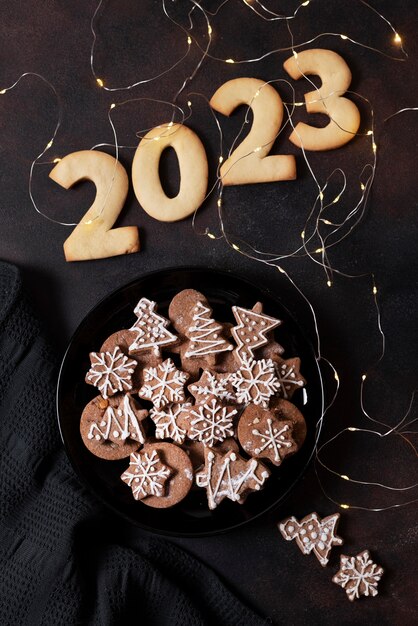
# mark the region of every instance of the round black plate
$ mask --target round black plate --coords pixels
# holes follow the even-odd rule
[[[322,414],[323,400],[322,381],[313,349],[289,313],[277,297],[230,273],[194,268],[179,268],[154,272],[138,279],[117,290],[100,302],[84,319],[74,334],[63,360],[58,383],[57,400],[58,419],[62,438],[71,463],[82,481],[109,506],[129,520],[152,531],[163,534],[194,536],[213,534],[226,531],[252,520],[278,504],[302,475],[312,455],[315,444],[317,422]],[[176,293],[185,288],[194,288],[204,293],[213,307],[215,320],[234,322],[230,307],[236,304],[250,309],[256,301],[263,301],[265,313],[283,320],[283,324],[275,331],[275,336],[285,349],[285,357],[299,356],[302,361],[302,373],[308,382],[306,388],[295,395],[294,400],[304,414],[307,424],[307,439],[299,452],[285,461],[281,467],[272,467],[272,474],[263,490],[250,495],[242,506],[225,499],[213,512],[208,509],[205,490],[192,490],[182,502],[170,509],[153,509],[133,499],[131,492],[119,478],[127,465],[127,458],[120,461],[105,461],[91,454],[83,444],[79,430],[80,416],[85,405],[97,394],[97,390],[83,381],[89,366],[89,352],[98,350],[106,338],[117,330],[130,327],[135,320],[133,310],[138,300],[144,296],[156,301],[162,314],[166,316],[169,302]]]

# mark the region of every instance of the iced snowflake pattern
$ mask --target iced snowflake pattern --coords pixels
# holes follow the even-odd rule
[[[148,496],[153,496],[160,497],[164,495],[164,487],[167,480],[172,473],[169,467],[162,463],[156,450],[152,450],[151,454],[146,453],[132,453],[130,456],[130,464],[128,469],[121,475],[121,479],[132,489],[133,495],[136,500],[140,500]]]
[[[225,407],[219,404],[215,399],[213,399],[206,404],[194,407],[190,412],[190,428],[188,435],[190,439],[200,441],[206,446],[211,447],[215,444],[223,441],[228,437],[234,434],[232,417],[238,412],[236,410]]]
[[[112,352],[108,352],[90,353],[91,367],[86,376],[86,381],[98,388],[102,396],[106,399],[118,392],[128,391],[132,389],[132,375],[138,362],[124,355],[117,345]]]
[[[201,400],[205,401],[213,396],[220,401],[233,402],[237,400],[231,384],[231,375],[227,374],[215,374],[207,370],[205,370],[199,380],[189,386],[189,390],[195,397],[197,401]]]
[[[184,442],[186,435],[186,430],[185,430],[179,426],[178,421],[188,410],[192,406],[191,403],[178,404],[171,404],[160,410],[155,408],[150,411],[150,416],[156,426],[155,437],[158,439],[164,439],[169,438],[180,444]]]
[[[333,582],[344,588],[350,601],[353,601],[363,595],[375,597],[378,593],[377,586],[384,572],[383,568],[374,563],[371,559],[368,550],[366,550],[352,557],[341,555],[340,560],[340,569],[332,579]]]
[[[294,443],[291,437],[291,431],[290,427],[287,423],[281,427],[276,427],[273,423],[272,418],[267,418],[267,429],[260,432],[258,429],[253,429],[252,434],[260,441],[258,446],[254,448],[254,453],[257,455],[261,455],[265,450],[274,452],[274,460],[279,463],[282,461],[282,456],[286,456],[281,451],[282,448],[291,448]]]
[[[184,385],[190,376],[182,371],[178,370],[172,360],[169,358],[156,367],[152,367],[144,369],[144,384],[139,391],[138,395],[143,398],[152,401],[155,406],[159,409],[170,403],[176,403],[185,401],[184,389]]]
[[[268,408],[270,397],[274,395],[280,388],[280,384],[275,374],[274,362],[270,359],[266,359],[256,360],[252,359],[247,361],[235,372],[231,376],[232,385],[236,391],[237,401],[244,404],[254,403],[263,407]]]
[[[305,381],[298,371],[298,363],[299,359],[290,359],[287,361],[283,361],[276,366],[275,370],[280,386],[279,394],[286,399],[290,399],[292,396],[295,390],[304,386]]]

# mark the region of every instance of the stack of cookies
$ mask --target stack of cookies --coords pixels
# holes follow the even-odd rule
[[[106,340],[99,351],[90,354],[91,367],[86,375],[86,382],[96,387],[100,394],[88,403],[81,416],[80,430],[84,444],[94,455],[107,460],[129,459],[129,464],[120,479],[132,490],[133,497],[152,507],[169,508],[185,498],[192,487],[206,489],[209,509],[214,509],[225,498],[242,503],[250,492],[261,490],[270,474],[270,465],[278,466],[301,447],[306,435],[305,419],[291,400],[294,393],[304,386],[305,381],[300,372],[300,358],[283,359],[283,347],[274,340],[274,331],[282,322],[265,314],[261,303],[256,303],[252,309],[232,306],[236,325],[216,321],[212,316],[212,310],[205,296],[196,290],[188,289],[177,294],[169,305],[169,320],[157,313],[157,303],[141,297],[134,311],[137,319],[130,329],[117,331]]]

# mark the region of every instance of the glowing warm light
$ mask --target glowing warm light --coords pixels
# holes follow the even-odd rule
[[[377,293],[377,288],[374,284],[373,289],[373,295],[376,295]]]
[[[349,38],[345,35],[342,34],[340,35],[341,39],[346,40]]]
[[[284,269],[280,266],[277,266],[280,273],[284,274],[286,273]]]
[[[305,231],[302,231],[301,234],[301,238],[304,239],[305,237]]]
[[[334,374],[334,377],[337,382],[339,382],[339,377],[336,371]]]
[[[254,151],[255,152],[259,152],[261,149],[261,147],[259,146],[255,148]]]
[[[208,237],[212,239],[216,239],[216,238],[212,233],[208,232],[207,235]]]
[[[168,125],[169,128],[173,126],[173,121],[170,121]]]
[[[232,244],[232,248],[237,251],[239,251],[239,247],[235,244]]]
[[[324,250],[324,248],[319,248],[315,250],[315,253],[322,253]]]
[[[191,107],[192,105],[192,103],[189,99],[187,103],[188,107]]]
[[[377,146],[375,142],[373,142],[372,146],[374,154],[376,154],[377,148]]]
[[[322,201],[324,199],[324,195],[322,191],[320,191],[319,196],[320,200]]]
[[[364,191],[365,190],[365,186],[362,182],[360,185],[361,190]]]
[[[332,222],[326,219],[322,219],[322,222],[327,225],[332,225]]]
[[[190,36],[188,36],[187,38],[187,42],[190,46],[192,44],[192,40]]]
[[[225,60],[225,62],[230,64],[234,64],[236,62],[231,58],[229,58]]]
[[[356,427],[349,427],[348,430],[352,432],[354,432],[358,430]]]
[[[102,79],[98,78],[97,77],[96,81],[99,87],[103,87],[104,85],[104,83]]]
[[[368,137],[369,136],[373,135],[373,130],[369,130],[367,133]]]
[[[333,201],[333,203],[337,203],[340,199],[340,195],[338,195]]]
[[[1,96],[2,95],[6,93],[6,89],[2,89],[0,92]]]
[[[400,44],[402,43],[402,39],[398,33],[395,33],[394,40],[394,41],[396,44]]]
[[[53,144],[53,140],[50,140],[46,146],[45,150],[46,148],[46,150],[50,148],[51,148],[51,147]]]
[[[61,158],[55,158],[53,161],[53,163],[57,163],[61,161]]]
[[[220,156],[219,159],[219,163],[221,164],[224,160],[223,156]]]
[[[310,1],[311,0],[305,0],[307,1],[303,2],[301,6],[304,6],[305,7],[309,5]]]
[[[222,206],[222,199],[220,198],[218,198],[217,202],[217,206],[220,207]]]
[[[340,507],[344,509],[348,509],[350,508],[348,504],[340,504]]]
[[[115,102],[114,104],[113,102],[110,106],[110,109],[114,109],[116,106]]]
[[[212,32],[212,28],[210,24],[208,26],[208,34],[211,35],[213,31]]]
[[[341,478],[348,481],[350,480],[348,476],[346,475],[341,475]]]
[[[296,60],[298,57],[298,55],[296,51],[294,49],[293,51],[293,55],[295,58]]]
[[[363,374],[362,377],[362,381],[364,381],[366,379],[367,375],[365,374]]]
[[[332,284],[331,280],[328,280],[327,282],[327,286],[330,287],[332,286]]]

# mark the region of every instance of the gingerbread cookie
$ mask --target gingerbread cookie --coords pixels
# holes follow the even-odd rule
[[[238,347],[234,350],[234,354],[241,365],[243,365],[255,356],[253,351],[268,343],[268,333],[281,324],[282,321],[263,314],[263,307],[261,303],[256,303],[252,310],[246,309],[236,306],[232,306],[232,311],[238,325],[232,328],[231,332],[236,342]]]
[[[275,364],[275,368],[276,376],[279,382],[280,386],[277,394],[287,400],[291,399],[295,391],[303,387],[306,383],[306,381],[300,373],[300,359],[296,357],[287,360],[279,359]]]
[[[178,343],[178,337],[166,329],[170,322],[156,312],[156,303],[144,297],[139,300],[133,312],[137,315],[137,320],[130,330],[135,336],[129,348],[129,352],[133,354],[147,352],[151,352],[157,357],[161,356],[161,348]]]
[[[112,352],[108,352],[90,353],[91,368],[87,373],[85,379],[87,383],[97,387],[102,395],[105,399],[119,392],[124,392],[132,390],[132,376],[137,365],[135,360],[128,358],[117,345]]]
[[[332,579],[333,582],[344,588],[350,601],[353,601],[361,596],[376,596],[378,592],[377,586],[384,572],[383,568],[372,561],[368,550],[366,550],[353,557],[342,555],[340,557],[340,569]]]
[[[142,409],[130,394],[118,395],[108,399],[98,396],[89,402],[82,413],[80,425],[80,430],[84,445],[95,455],[106,460],[117,460],[128,456],[145,442],[145,437],[142,422],[148,415],[148,411]]]
[[[325,517],[321,520],[316,513],[311,513],[299,522],[294,516],[290,517],[282,521],[279,525],[279,529],[283,537],[288,541],[295,539],[298,546],[303,554],[307,555],[313,551],[322,566],[327,566],[329,554],[333,546],[342,544],[343,540],[335,534],[340,517],[339,513]]]
[[[220,402],[224,402],[229,404],[236,402],[236,395],[233,388],[230,374],[215,373],[205,370],[201,375],[200,379],[188,386],[188,390],[194,397],[197,404],[214,399]]]
[[[144,373],[144,384],[138,392],[139,397],[152,401],[157,410],[170,403],[181,403],[185,401],[184,386],[190,376],[186,373],[177,369],[172,359],[168,358],[162,363],[156,367],[145,368]]]
[[[227,498],[233,501],[242,503],[250,492],[259,491],[270,474],[269,470],[261,463],[255,459],[245,460],[237,452],[218,453],[216,449],[206,449],[205,454],[205,466],[203,470],[196,474],[196,484],[200,487],[206,487],[209,508],[212,510],[217,507],[222,500]]]
[[[182,446],[188,455],[192,463],[194,470],[200,470],[204,464],[205,460],[205,452],[208,448],[201,442],[196,440],[186,440]],[[234,437],[228,437],[223,441],[217,443],[215,448],[216,452],[225,454],[231,451],[238,453],[239,451],[239,447]]]
[[[292,403],[276,396],[274,396],[271,401],[269,409],[279,421],[289,420],[292,424],[292,436],[300,449],[306,438],[307,430],[306,422],[302,414],[296,406]]]
[[[191,407],[191,403],[172,403],[174,404],[169,404],[160,409],[155,407],[151,409],[150,416],[156,426],[155,435],[156,439],[173,439],[177,444],[182,444],[186,437],[186,430],[180,427],[181,419],[184,415],[188,415],[188,412]]]
[[[241,404],[247,404],[252,403],[268,408],[270,399],[279,390],[280,385],[276,375],[273,361],[264,359],[258,360],[251,359],[247,361],[235,372],[231,376],[232,385],[236,393],[237,402]]]
[[[255,405],[251,405],[246,408],[242,414],[238,424],[238,438],[241,445],[247,454],[253,457],[267,459],[276,466],[280,465],[285,457],[295,453],[299,449],[292,436],[293,427],[291,421],[279,421],[270,411]]]
[[[181,292],[174,297],[169,307],[169,316],[175,329],[180,333],[182,340],[179,350],[181,357],[183,369],[195,377],[201,368],[206,369],[215,365],[219,356],[226,351],[232,351],[233,347],[231,343],[225,339],[223,327],[211,317],[212,311],[204,295],[195,290],[189,289]]]
[[[188,414],[184,414],[184,417],[180,419],[180,424],[186,429],[188,438],[202,442],[206,446],[211,447],[234,435],[234,427],[233,418],[237,413],[236,409],[220,404],[215,398],[202,404],[196,405],[189,410]]]
[[[155,508],[168,508],[178,503],[186,497],[193,484],[193,468],[190,460],[185,451],[175,444],[163,442],[146,443],[141,452],[141,456],[135,453],[132,454],[129,469],[121,475],[122,480],[132,487],[135,496],[134,489],[138,490],[141,484],[140,496],[142,494],[144,483],[148,485],[145,489],[146,495],[141,498],[145,505]],[[155,464],[151,459],[158,460]],[[156,486],[161,483],[161,487]],[[151,487],[152,482],[155,486]]]

